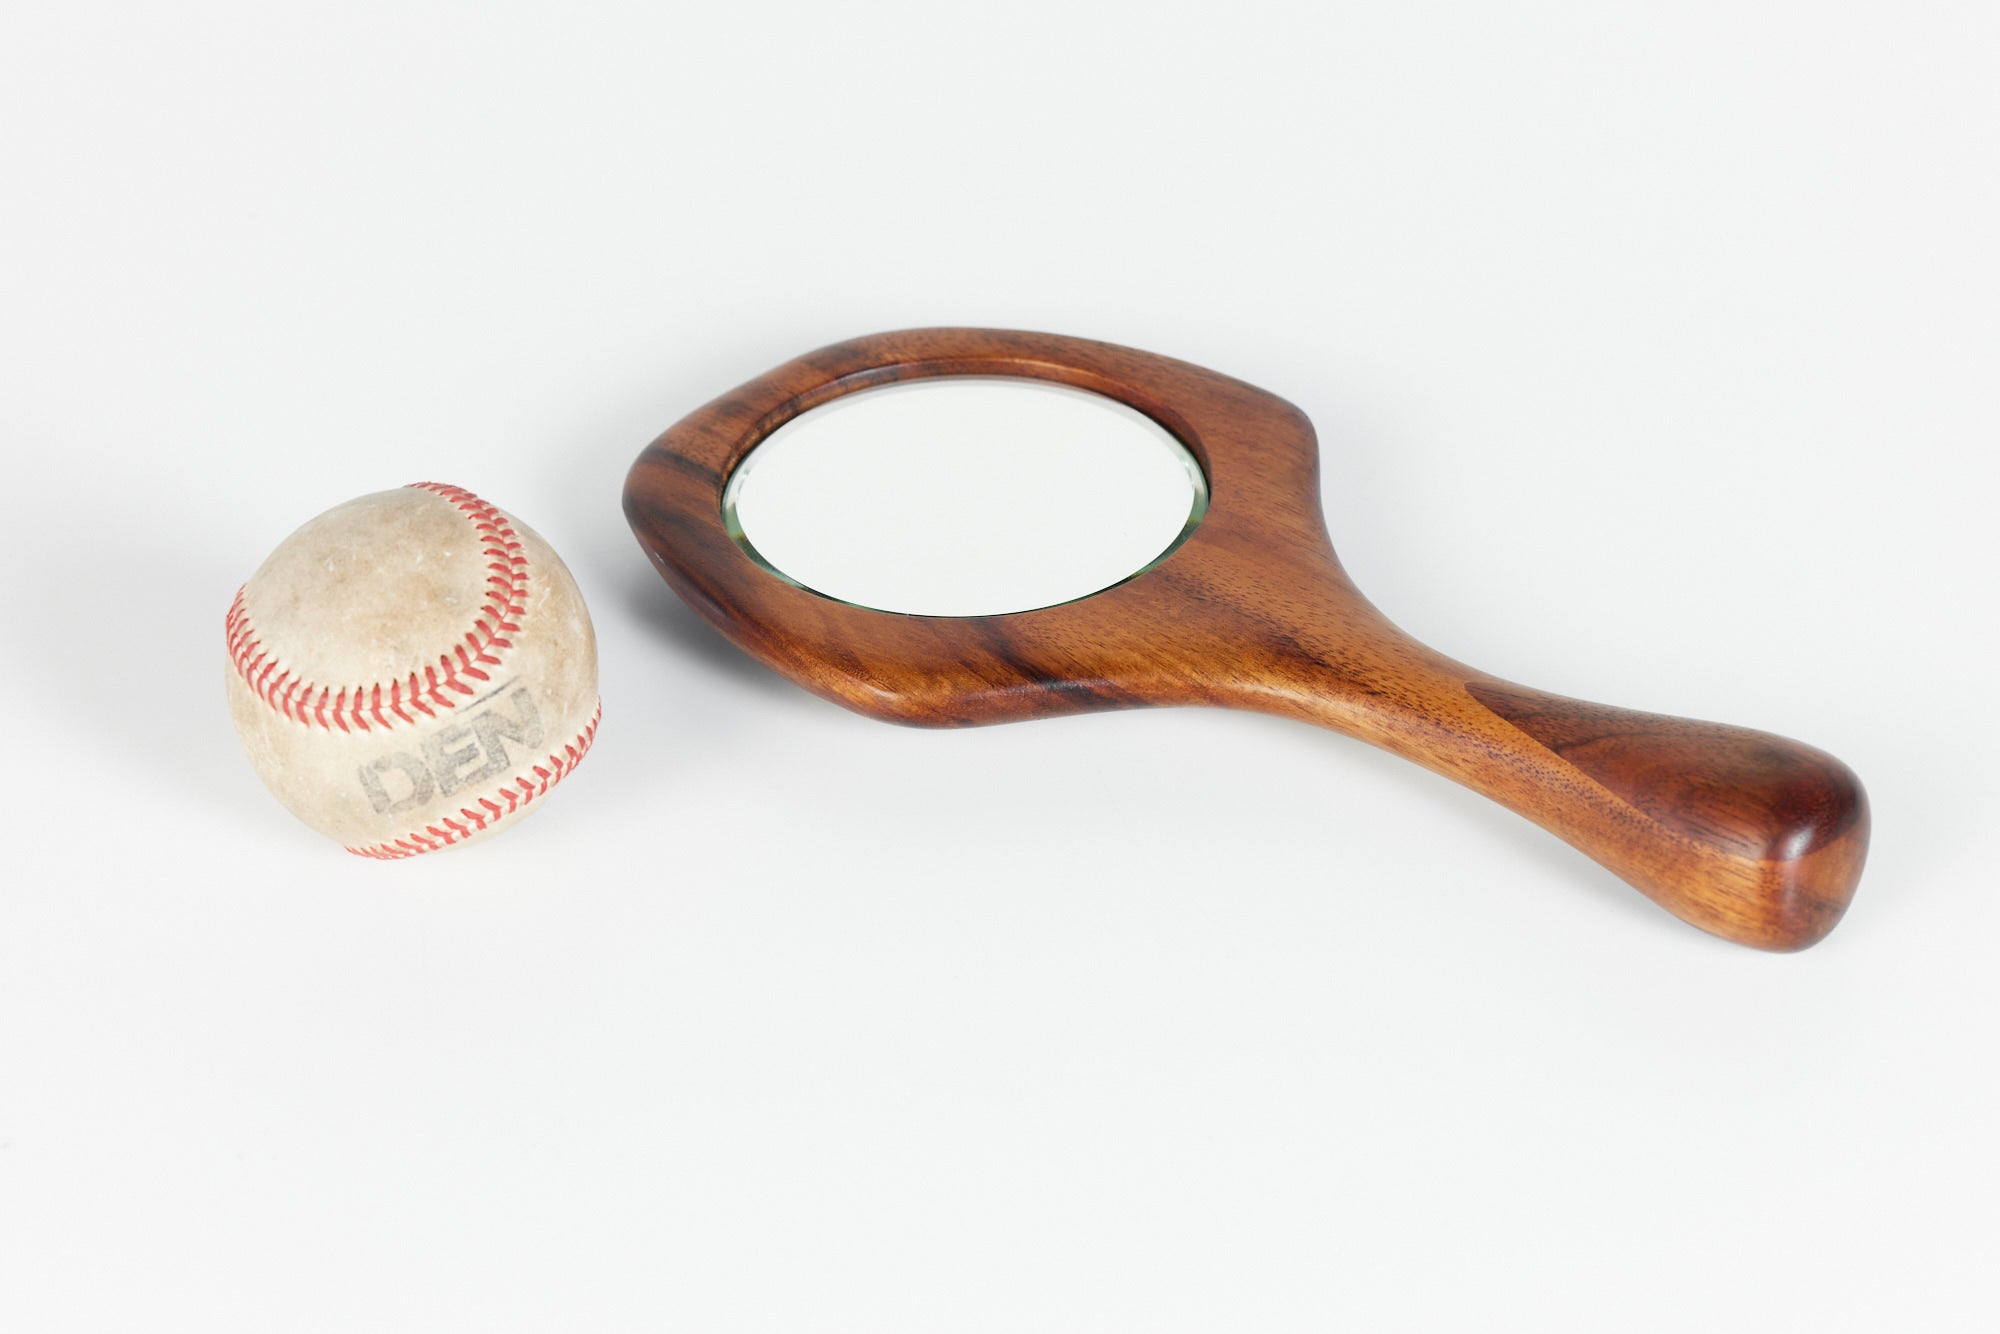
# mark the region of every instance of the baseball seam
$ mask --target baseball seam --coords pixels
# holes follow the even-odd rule
[[[544,763],[529,765],[530,778],[526,773],[459,810],[456,816],[445,817],[393,840],[372,845],[348,846],[346,850],[356,855],[381,860],[401,859],[444,848],[473,836],[540,797],[577,766],[591,747],[601,716],[601,700],[582,732],[560,752],[550,754]]]
[[[233,665],[251,691],[275,711],[300,724],[345,732],[366,732],[429,719],[480,692],[472,682],[485,683],[513,643],[507,636],[519,632],[527,598],[528,562],[515,530],[499,510],[463,488],[425,481],[410,486],[437,495],[463,512],[478,534],[487,560],[486,599],[461,641],[404,679],[335,688],[305,679],[263,645],[246,609],[243,589],[239,589],[225,618],[227,650]]]

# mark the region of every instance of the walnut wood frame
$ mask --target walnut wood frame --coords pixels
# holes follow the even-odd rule
[[[643,451],[625,482],[624,509],[646,554],[685,601],[739,647],[809,690],[875,718],[927,726],[965,726],[1137,705],[1202,704],[1253,709],[1312,722],[1380,746],[1479,791],[1563,838],[1691,924],[1737,942],[1778,951],[1812,945],[1839,921],[1860,876],[1869,835],[1868,803],[1854,774],[1825,752],[1763,732],[1586,704],[1501,681],[1425,648],[1390,623],[1355,588],[1338,563],[1320,513],[1316,435],[1301,411],[1265,391],[1190,364],[1117,346],[1039,333],[933,328],[872,336],[831,346],[779,367],[691,414]],[[1106,395],[1158,420],[1193,452],[1210,480],[1209,510],[1196,531],[1161,564],[1089,598],[1031,612],[975,617],[908,616],[849,605],[775,578],[733,541],[724,524],[721,493],[734,467],[780,424],[833,398],[885,383],[941,376],[1012,376],[1047,380]]]

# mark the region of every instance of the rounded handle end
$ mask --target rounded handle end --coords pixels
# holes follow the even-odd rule
[[[1768,733],[1590,704],[1498,682],[1476,681],[1466,688],[1482,705],[1558,757],[1612,801],[1585,803],[1596,810],[1586,819],[1568,803],[1526,795],[1517,807],[1611,868],[1685,921],[1734,941],[1773,951],[1797,951],[1818,942],[1839,922],[1858,885],[1869,840],[1869,811],[1864,789],[1846,764],[1818,749]]]
[[[1865,791],[1852,771],[1837,759],[1817,749],[1768,734],[1743,731],[1731,739],[1736,744],[1718,747],[1716,781],[1734,785],[1726,800],[1717,800],[1694,784],[1662,822],[1700,841],[1712,826],[1720,831],[1712,841],[1725,868],[1738,863],[1744,871],[1739,892],[1709,893],[1705,905],[1727,910],[1728,937],[1768,950],[1793,953],[1817,943],[1840,921],[1855,893],[1863,869],[1870,832],[1870,814]],[[1726,875],[1719,868],[1720,889],[1735,889]]]

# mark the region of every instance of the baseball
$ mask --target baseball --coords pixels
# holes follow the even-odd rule
[[[226,614],[227,693],[235,728],[256,771],[280,802],[307,824],[361,856],[394,860],[461,844],[513,826],[580,762],[594,738],[599,718],[594,631],[577,586],[557,554],[525,524],[460,487],[424,483],[359,497],[316,517],[287,538],[243,585]]]

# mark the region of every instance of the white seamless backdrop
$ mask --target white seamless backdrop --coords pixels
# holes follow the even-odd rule
[[[1999,1181],[1993,675],[1998,21],[1985,3],[1064,4],[125,4],[26,0],[0,16],[0,364],[5,366],[5,887],[0,892],[0,1329],[54,1331],[1993,1330]],[[1853,912],[1817,950],[1764,957],[1686,929],[1559,842],[1478,798],[1359,744],[1266,718],[1164,710],[941,734],[880,726],[812,698],[741,658],[678,603],[640,556],[617,507],[630,459],[681,414],[798,353],[866,331],[940,323],[1037,328],[1139,346],[1231,373],[1298,403],[1319,427],[1329,528],[1356,583],[1420,639],[1503,676],[1591,700],[1764,727],[1834,751],[1869,785],[1876,847]],[[485,845],[390,866],[342,856],[275,806],[238,752],[222,702],[222,615],[238,583],[299,522],[352,495],[427,478],[463,484],[526,519],[569,560],[597,619],[605,712],[596,750],[537,817]]]

